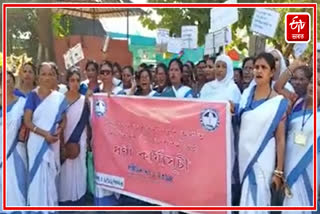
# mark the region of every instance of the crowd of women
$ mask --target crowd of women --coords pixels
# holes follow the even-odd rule
[[[90,100],[93,93],[105,93],[117,96],[133,96],[162,97],[225,101],[230,102],[232,117],[232,167],[232,201],[233,205],[248,206],[269,206],[273,205],[294,206],[313,206],[313,131],[317,131],[317,139],[320,132],[314,129],[313,98],[313,85],[318,84],[316,104],[319,112],[320,86],[320,77],[314,84],[313,79],[313,64],[295,60],[288,66],[280,51],[274,50],[270,52],[264,52],[255,57],[245,58],[241,68],[234,69],[232,60],[226,55],[220,55],[216,58],[211,57],[199,62],[195,65],[189,61],[184,64],[178,59],[171,60],[168,67],[160,62],[155,68],[142,63],[136,71],[130,66],[122,67],[118,64],[104,61],[99,64],[92,60],[88,61],[83,72],[76,66],[67,71],[65,80],[61,80],[57,66],[52,62],[43,62],[37,68],[31,63],[25,63],[15,76],[13,71],[7,71],[7,131],[6,156],[7,171],[6,200],[7,206],[84,206],[87,189],[87,170],[86,157],[94,142],[91,135],[93,128],[90,124]],[[135,205],[149,205],[144,202],[96,187],[94,194],[94,204],[98,206]],[[311,213],[311,211],[302,211],[298,213]],[[320,114],[316,116],[319,121]]]

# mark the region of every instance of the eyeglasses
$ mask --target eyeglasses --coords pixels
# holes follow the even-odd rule
[[[113,72],[110,70],[100,70],[100,74],[103,75],[108,75]]]

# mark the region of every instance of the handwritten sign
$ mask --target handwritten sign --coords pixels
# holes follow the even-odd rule
[[[178,54],[182,51],[183,47],[183,42],[181,38],[169,38],[168,42],[167,51],[170,53],[174,53]]]
[[[231,43],[232,39],[232,34],[230,26],[219,31],[212,33],[212,32],[207,34],[205,38],[205,48],[204,53],[205,55],[209,54],[209,55],[214,53],[214,47],[216,50],[220,47]]]
[[[207,35],[206,33],[205,40],[205,44],[204,55],[210,55],[214,53],[213,37],[213,33],[208,33]]]
[[[308,45],[307,43],[296,43],[293,48],[294,52],[294,56],[297,58],[301,56],[305,51],[307,49]]]
[[[198,38],[198,27],[196,26],[182,26],[181,29],[181,38],[183,41],[183,48],[194,49],[195,49],[199,46],[197,46]]]
[[[256,8],[255,11],[251,25],[251,31],[269,37],[274,37],[279,21],[280,15],[278,12],[268,9],[260,8]]]
[[[215,32],[220,30],[238,21],[239,17],[238,9],[235,7],[220,7],[218,8],[212,8],[210,12],[210,28],[212,32]],[[223,3],[237,3],[237,0],[230,0],[225,2]]]
[[[159,44],[167,44],[169,39],[169,29],[159,28],[158,30],[157,28],[157,32],[156,43]]]
[[[208,206],[230,206],[230,180],[231,176],[230,157],[230,136],[226,133],[230,133],[230,124],[225,121],[230,121],[230,117],[226,102],[199,102],[190,100],[158,99],[113,96],[109,98],[105,95],[98,94],[93,96],[92,111],[92,120],[94,143],[93,148],[97,188],[103,188],[156,204],[163,205]]]

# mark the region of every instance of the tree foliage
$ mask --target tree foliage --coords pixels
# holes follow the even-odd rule
[[[7,15],[7,49],[9,55],[13,53],[19,55],[25,52],[29,53],[34,58],[36,58],[37,51],[39,40],[39,33],[37,29],[39,22],[39,13],[36,12],[37,9],[31,8],[9,8]],[[52,29],[55,37],[62,37],[66,36],[70,34],[71,24],[70,17],[62,14],[56,13],[52,15],[52,25],[50,26]],[[43,27],[42,29],[44,32],[45,30]]]
[[[204,44],[205,35],[210,27],[210,8],[154,8],[155,12],[162,18],[158,23],[149,16],[152,12],[150,9],[146,15],[142,15],[139,19],[144,26],[152,30],[158,28],[167,28],[170,30],[170,34],[180,35],[181,27],[183,25],[198,25],[198,42],[200,46]],[[244,37],[239,35],[239,30],[244,30],[248,36],[252,35],[250,28],[252,19],[254,12],[254,8],[239,8],[239,21],[232,25],[232,35],[233,41],[229,48],[236,47],[240,51],[248,49],[248,44]],[[293,44],[290,45],[285,42],[284,33],[285,14],[288,12],[308,12],[313,15],[311,8],[275,8],[274,10],[278,11],[281,14],[279,24],[274,38],[267,38],[267,43],[272,45],[287,55],[289,55],[292,51]],[[255,0],[254,3],[316,3],[316,0]],[[185,0],[148,0],[149,3],[204,3],[209,1]],[[211,0],[210,3],[220,3],[225,2],[225,0]],[[253,3],[249,0],[238,0],[238,3]],[[312,52],[312,43],[310,43],[306,53]],[[318,19],[320,19],[320,6],[317,10]],[[318,26],[317,31],[318,35],[320,35],[320,29]]]

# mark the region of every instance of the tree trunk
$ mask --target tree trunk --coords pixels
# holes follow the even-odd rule
[[[48,49],[48,58],[45,60],[55,61],[55,54],[53,45],[53,41],[52,20],[52,13],[50,8],[39,8],[37,9],[38,23],[37,30],[39,38],[39,42],[41,43],[44,50]]]
[[[287,45],[285,51],[283,55],[284,57],[289,58],[289,57],[291,54],[293,50],[294,45],[295,44],[291,43]]]
[[[36,65],[37,63],[37,66],[41,63],[42,59],[42,45],[40,41],[39,40],[38,47],[37,60]]]
[[[265,38],[255,35],[251,35],[249,39],[249,56],[255,57],[256,56],[262,52],[265,51],[265,45],[266,41]]]

